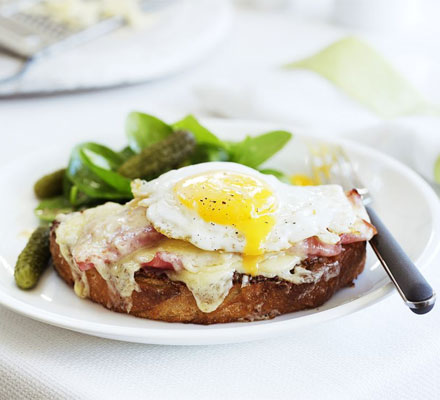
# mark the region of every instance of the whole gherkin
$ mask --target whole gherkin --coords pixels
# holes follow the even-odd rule
[[[177,131],[164,139],[144,149],[138,154],[130,158],[119,167],[118,172],[125,177],[132,179],[139,178],[147,180],[153,179],[165,172],[176,167],[183,162],[188,159],[195,149],[196,143],[194,136],[190,132],[184,131]]]

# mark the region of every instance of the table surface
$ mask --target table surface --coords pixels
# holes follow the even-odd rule
[[[86,399],[123,398],[177,398],[289,398],[394,399],[432,399],[440,397],[440,316],[437,309],[425,316],[416,316],[407,310],[395,293],[380,303],[344,318],[294,332],[290,336],[250,343],[204,347],[173,347],[124,343],[91,337],[38,323],[0,307],[0,398],[82,398]],[[204,108],[194,93],[193,88],[222,74],[245,75],[247,71],[257,74],[314,50],[346,33],[341,29],[319,22],[300,20],[293,15],[241,11],[237,15],[229,38],[195,68],[161,81],[127,88],[50,97],[17,99],[0,101],[0,167],[17,157],[57,140],[58,135],[68,136],[72,143],[106,133],[123,132],[124,117],[131,109],[144,110],[154,114],[179,116],[189,113],[203,114]],[[399,47],[384,39],[379,44],[399,63],[408,55],[400,52]],[[440,287],[440,277],[434,264],[425,273],[434,287]],[[427,92],[434,89],[415,74],[414,79]],[[286,37],[293,30],[296,36]]]

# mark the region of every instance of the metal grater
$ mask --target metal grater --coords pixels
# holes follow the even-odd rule
[[[34,15],[31,7],[42,0],[0,0],[0,47],[21,58],[31,59],[75,46],[108,33],[124,25],[124,18],[118,17],[104,18],[90,26],[75,29],[67,25],[58,22],[45,15]],[[155,11],[177,0],[143,0],[140,7],[145,11]]]

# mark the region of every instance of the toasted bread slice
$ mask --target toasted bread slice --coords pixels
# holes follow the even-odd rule
[[[322,273],[317,282],[297,285],[277,278],[266,278],[261,276],[244,278],[241,274],[235,273],[233,286],[222,304],[214,312],[204,313],[199,309],[191,292],[184,283],[172,281],[163,273],[139,271],[134,276],[141,290],[132,293],[132,307],[129,313],[137,317],[172,322],[208,324],[269,319],[278,315],[320,306],[328,300],[337,290],[348,285],[363,271],[366,255],[366,241],[343,245],[343,251],[336,257],[314,257],[306,259],[301,266],[309,270]],[[117,312],[126,312],[123,302],[114,302],[107,284],[95,268],[85,272],[89,283],[89,299]],[[50,247],[55,268],[63,280],[73,287],[74,281],[69,264],[62,255],[56,240],[56,226],[53,226],[51,234]]]

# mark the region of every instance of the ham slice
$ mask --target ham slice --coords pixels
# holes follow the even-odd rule
[[[376,228],[372,224],[365,220],[362,220],[362,224],[360,224],[360,229],[355,233],[347,233],[341,235],[341,244],[347,244],[362,241],[369,241],[377,232]]]
[[[305,255],[308,257],[330,257],[339,255],[342,250],[342,244],[346,244],[366,240],[357,234],[345,234],[341,236],[341,241],[335,244],[328,244],[323,242],[316,236],[309,238],[291,247],[289,251],[293,253],[300,253]],[[140,264],[142,268],[150,268],[158,270],[169,270],[180,271],[184,269],[184,267],[178,255],[164,251],[160,251],[155,254],[153,259],[147,263]],[[371,224],[365,223],[371,226]]]
[[[171,253],[162,251],[156,253],[154,258],[150,262],[141,264],[141,267],[146,268],[150,267],[150,268],[179,271],[184,268],[182,262],[176,254]]]
[[[141,248],[147,247],[151,247],[158,243],[164,236],[155,230],[153,226],[149,225],[139,229],[129,230],[121,230],[115,234],[112,241],[101,254],[83,259],[75,259],[77,266],[81,271],[85,271],[95,267],[95,262],[103,262],[108,265],[116,262],[125,256]]]
[[[96,263],[110,265],[116,262],[125,256],[143,247],[154,247],[164,236],[155,230],[151,225],[143,226],[141,225],[133,228],[126,224],[120,227],[120,228],[107,243],[107,247],[99,254],[80,259],[75,260],[80,270],[85,271],[95,267]],[[362,203],[362,198],[354,188],[346,194],[355,209],[357,209],[360,218],[353,227],[354,232],[340,235],[340,241],[335,244],[328,244],[323,242],[316,236],[308,238],[297,244],[291,247],[290,252],[303,254],[308,257],[329,257],[336,256],[341,253],[343,244],[347,244],[362,241],[370,240],[377,232],[374,226],[366,220],[368,217]],[[183,264],[178,255],[164,251],[158,251],[152,260],[146,263],[141,264],[141,268],[152,268],[158,270],[170,270],[179,271],[184,268]],[[131,218],[135,219],[134,212],[142,212],[140,216],[144,217],[144,212],[137,209],[131,213]]]
[[[349,190],[351,191],[346,192],[346,195],[349,200],[355,208],[359,208],[363,209],[364,207],[361,196],[356,189]]]
[[[328,257],[335,256],[341,253],[342,248],[341,242],[334,244],[328,244],[321,241],[315,236],[304,240],[303,245],[305,253],[309,256],[315,256]]]
[[[89,261],[76,261],[78,268],[82,271],[86,271],[95,267],[94,263],[93,263]]]
[[[139,229],[133,230],[122,231],[114,237],[112,249],[114,253],[118,255],[118,258],[125,256],[141,248],[146,247],[151,247],[158,243],[165,236],[155,230],[153,226],[149,225],[150,226],[143,227]]]

